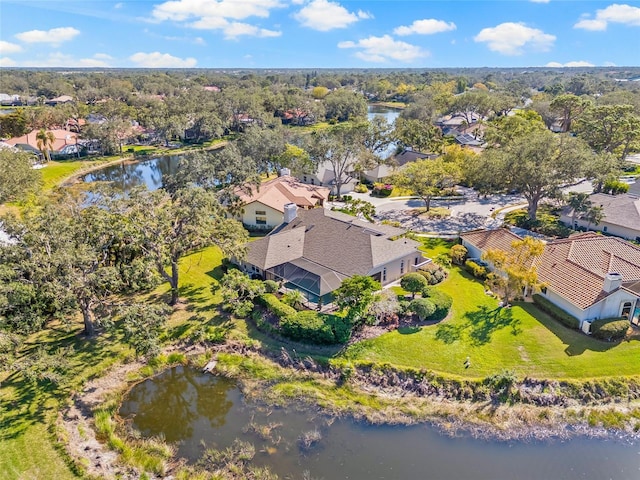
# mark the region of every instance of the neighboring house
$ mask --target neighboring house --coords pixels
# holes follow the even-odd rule
[[[469,133],[463,133],[455,136],[455,142],[463,146],[472,147],[481,147],[484,143],[484,141],[475,137],[475,136]]]
[[[564,209],[560,218],[561,222],[574,229],[580,229],[601,231],[606,234],[621,237],[626,239],[640,241],[640,198],[638,193],[635,193],[637,187],[634,183],[633,189],[629,188],[632,193],[613,195],[600,193],[590,195],[589,200],[593,206],[598,206],[602,208],[604,216],[602,220],[596,225],[583,218],[580,214],[573,220],[574,212],[570,207]]]
[[[242,268],[250,274],[282,282],[285,287],[300,290],[310,302],[326,305],[332,301],[332,292],[340,286],[343,280],[354,275],[367,275],[386,285],[398,279],[403,275],[429,262],[418,249],[419,243],[403,236],[407,231],[393,227],[368,223],[351,216],[326,209],[299,210],[293,203],[285,206],[284,223],[265,237],[247,244],[247,259],[241,263]]]
[[[46,101],[45,100],[45,105],[52,106],[56,106],[60,104],[68,103],[73,101],[73,97],[72,97],[68,95],[61,95],[61,96],[50,99]]]
[[[399,154],[393,156],[387,163],[381,164],[370,170],[363,172],[363,178],[372,183],[381,182],[388,177],[408,164],[418,160],[429,159],[433,159],[438,156],[434,154],[428,154],[410,150],[405,150]]]
[[[55,139],[51,148],[51,152],[53,153],[61,151],[65,146],[78,144],[78,136],[76,133],[61,129],[48,130],[54,135]],[[36,129],[20,137],[16,137],[6,140],[6,143],[22,148],[19,144],[25,144],[39,151],[37,139],[36,137],[39,131]]]
[[[539,281],[543,284],[541,295],[565,311],[577,318],[582,323],[597,319],[618,317],[627,318],[636,326],[640,325],[640,248],[619,238],[603,236],[595,233],[582,233],[563,239],[554,240],[546,244],[542,256],[535,260]],[[521,238],[505,229],[470,232],[460,235],[471,256],[479,256],[489,248],[510,249],[512,241]]]
[[[289,175],[284,175],[263,183],[258,187],[253,187],[250,193],[237,188],[235,192],[244,205],[242,215],[238,218],[248,229],[271,229],[283,223],[284,208],[286,204],[293,204],[302,209],[309,209],[323,206],[329,195],[329,188],[319,187],[304,184]]]
[[[336,194],[336,185],[334,172],[330,162],[324,162],[319,164],[315,173],[305,173],[297,177],[301,182],[312,185],[328,187],[332,194]],[[349,193],[353,191],[358,182],[355,174],[351,173],[344,175],[343,182],[341,186],[341,195]]]

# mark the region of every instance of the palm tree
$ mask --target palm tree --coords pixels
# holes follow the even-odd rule
[[[588,231],[592,223],[596,226],[603,220],[605,216],[603,207],[599,206],[592,206],[586,213],[585,218],[588,222],[587,229]]]
[[[56,138],[54,134],[50,131],[46,130],[42,127],[36,135],[37,147],[42,153],[46,161],[49,162],[51,159],[50,155],[50,151],[53,147],[53,143],[55,142]]]
[[[589,199],[589,194],[587,193],[570,192],[567,199],[567,205],[572,208],[572,219],[571,228],[574,229],[576,224],[576,220],[580,214],[588,212],[592,205]]]
[[[287,304],[296,309],[301,309],[306,301],[304,294],[298,290],[293,289],[288,291],[284,294],[283,299]]]

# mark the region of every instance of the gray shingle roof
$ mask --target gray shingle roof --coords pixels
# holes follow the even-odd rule
[[[405,233],[404,230],[384,225],[370,224],[345,214],[324,209],[298,210],[298,217],[290,223],[279,227],[267,237],[248,244],[247,261],[263,269],[268,269],[300,258],[330,270],[341,276],[366,275],[374,268],[385,264],[392,260],[415,252],[420,243],[406,238],[392,239]]]

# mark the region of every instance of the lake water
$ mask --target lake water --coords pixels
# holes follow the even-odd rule
[[[107,166],[86,175],[81,179],[85,182],[110,182],[125,192],[136,186],[144,185],[150,190],[154,190],[160,188],[164,177],[176,173],[180,156],[163,156],[137,162],[123,162],[119,164]]]
[[[368,120],[372,120],[376,116],[383,116],[387,121],[391,126],[399,116],[402,110],[398,109],[394,109],[382,106],[376,105],[368,105]],[[389,155],[393,154],[396,149],[396,143],[391,143],[388,148],[383,151],[378,153],[377,155],[379,158],[386,159]]]
[[[137,162],[124,162],[120,164],[108,166],[88,174],[81,178],[85,182],[110,182],[126,192],[137,186],[144,185],[150,190],[159,189],[163,184],[163,179],[166,175],[175,174],[181,156],[162,156]],[[375,115],[383,115],[391,125],[399,115],[400,110],[377,106],[368,106],[368,118],[372,119]],[[379,154],[380,157],[384,158],[394,151],[396,145],[391,145],[386,151]]]
[[[315,412],[290,409],[271,408],[246,402],[233,380],[204,374],[194,369],[180,366],[166,371],[133,387],[120,409],[120,414],[145,436],[163,435],[170,442],[178,442],[178,454],[194,462],[203,452],[202,441],[209,447],[226,448],[237,438],[251,442],[256,448],[255,464],[268,467],[282,478],[300,478],[306,470],[316,479],[372,480],[377,479],[515,479],[528,480],[551,479],[590,479],[637,480],[640,476],[640,446],[611,441],[578,438],[567,441],[524,443],[519,442],[505,443],[478,440],[466,437],[450,438],[425,425],[405,426],[373,426],[349,420],[333,420]],[[318,431],[322,439],[307,450],[302,448],[299,439],[305,432]]]

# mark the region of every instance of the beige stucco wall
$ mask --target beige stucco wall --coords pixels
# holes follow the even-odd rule
[[[606,217],[596,226],[592,224],[590,225],[586,221],[577,219],[576,222],[578,227],[587,229],[594,231],[600,231],[615,236],[630,240],[634,240],[638,237],[640,237],[640,230],[618,225],[611,224],[607,222]],[[562,215],[560,220],[565,224],[572,227],[572,220],[570,216]],[[605,232],[604,227],[607,227]]]
[[[258,201],[255,201],[243,206],[242,223],[250,227],[255,228],[271,229],[281,224],[283,220],[283,213],[277,210],[263,204]],[[263,211],[266,213],[267,225],[256,225],[256,211]]]
[[[587,320],[589,321],[598,319],[618,317],[625,302],[631,302],[634,306],[637,299],[635,295],[623,290],[619,290],[599,302],[584,310],[582,310],[554,292],[550,289],[547,289],[547,293],[542,295],[556,305],[577,318],[580,322]]]
[[[417,258],[417,262],[421,263],[426,260],[419,251],[398,258],[386,263],[386,264],[375,267],[371,271],[366,274],[370,277],[383,272],[384,268],[386,268],[386,280],[382,280],[382,274],[381,277],[381,281],[382,285],[386,285],[395,281],[402,277],[405,274],[415,271],[414,266]],[[404,268],[401,274],[401,263],[404,262]]]

